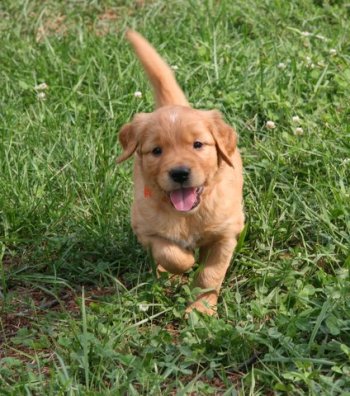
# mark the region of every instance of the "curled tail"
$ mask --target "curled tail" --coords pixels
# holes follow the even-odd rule
[[[190,106],[182,90],[179,86],[172,71],[169,66],[160,56],[147,40],[134,30],[128,30],[126,36],[128,40],[132,45],[136,53],[144,68],[153,88],[157,108],[168,105],[181,105],[189,107]]]

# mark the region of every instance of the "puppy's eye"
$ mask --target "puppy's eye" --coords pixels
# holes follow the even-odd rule
[[[193,144],[193,147],[196,149],[200,149],[203,145],[203,143],[199,141],[195,141]]]
[[[152,154],[157,157],[158,155],[159,157],[162,153],[162,149],[160,147],[156,147],[152,150]]]

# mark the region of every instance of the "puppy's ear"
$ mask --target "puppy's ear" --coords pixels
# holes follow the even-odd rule
[[[148,121],[149,121],[150,114],[146,113],[140,113],[135,115],[131,123],[125,124],[121,129],[119,133],[119,142],[121,143],[123,150],[122,154],[118,157],[116,161],[118,164],[124,161],[130,157],[136,150],[139,145],[146,130]]]
[[[135,151],[138,143],[136,137],[135,128],[134,128],[132,123],[128,123],[123,126],[119,133],[119,142],[121,143],[123,150],[122,154],[118,157],[116,161],[117,163],[118,164],[124,161],[130,157]]]
[[[231,159],[232,154],[233,154],[237,144],[237,135],[234,129],[224,122],[220,112],[215,110],[213,110],[208,112],[211,119],[211,126],[210,130],[215,140],[217,148],[219,154],[222,158],[228,165],[234,167]]]

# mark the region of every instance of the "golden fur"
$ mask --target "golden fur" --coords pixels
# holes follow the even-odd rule
[[[195,286],[206,289],[188,308],[214,314],[219,291],[231,259],[238,237],[244,226],[244,218],[242,202],[242,189],[243,183],[241,158],[236,145],[236,132],[224,122],[218,111],[197,110],[190,107],[170,68],[147,41],[135,31],[127,31],[127,37],[133,46],[153,86],[157,108],[154,112],[137,114],[130,123],[124,125],[118,137],[124,150],[116,162],[122,162],[134,154],[134,201],[132,209],[132,227],[140,242],[146,247],[151,249],[154,258],[160,269],[179,275],[191,268],[195,262],[194,249],[200,248],[200,261],[203,266],[196,279]],[[173,170],[182,172],[183,167],[189,175],[179,175],[187,179],[181,182],[171,176]],[[190,203],[184,200],[187,193]]]

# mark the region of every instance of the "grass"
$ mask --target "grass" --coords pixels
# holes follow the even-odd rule
[[[350,6],[344,1],[309,0],[284,2],[277,0],[175,1],[25,2],[4,0],[0,7],[1,78],[0,103],[0,266],[1,286],[0,351],[0,393],[6,395],[114,395],[118,394],[183,395],[258,395],[275,394],[350,395],[350,280],[349,276],[350,192]],[[238,129],[245,166],[245,205],[248,224],[224,284],[218,308],[219,319],[193,315],[185,320],[184,309],[192,293],[189,286],[194,273],[181,280],[155,279],[151,270],[151,259],[137,243],[130,228],[129,213],[132,194],[131,162],[118,167],[114,164],[120,148],[117,142],[117,131],[135,112],[153,110],[152,94],[135,57],[122,37],[126,26],[133,26],[143,33],[170,63],[177,66],[176,76],[196,108],[220,108],[228,121]],[[45,99],[40,99],[36,85],[46,82]],[[268,120],[275,121],[275,129],[265,127]],[[141,99],[132,95],[139,89],[143,94]],[[303,134],[294,133],[301,126]]]

